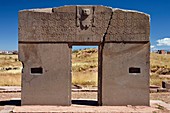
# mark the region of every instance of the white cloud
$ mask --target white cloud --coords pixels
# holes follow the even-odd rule
[[[170,38],[165,38],[157,40],[157,44],[158,42],[157,46],[170,46]]]
[[[153,45],[150,46],[151,50],[152,49],[156,47]]]
[[[152,52],[157,50],[157,48],[153,45],[150,46],[150,51]]]

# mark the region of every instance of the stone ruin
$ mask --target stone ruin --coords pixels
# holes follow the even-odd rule
[[[79,45],[95,45],[99,47],[98,66],[98,105],[110,106],[115,105],[149,105],[149,71],[150,63],[149,59],[150,55],[150,43],[149,39],[150,33],[150,19],[149,15],[135,11],[118,9],[102,6],[64,6],[64,7],[24,10],[19,12],[19,59],[23,62],[22,79],[22,90],[21,101],[22,105],[50,105],[71,106],[71,62],[72,46]]]

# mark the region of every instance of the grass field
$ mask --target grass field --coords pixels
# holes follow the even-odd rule
[[[151,53],[150,58],[150,66],[151,70],[150,79],[150,84],[154,85],[158,85],[160,86],[162,81],[165,80],[170,80],[170,78],[160,78],[159,75],[169,75],[170,77],[170,55],[166,55],[154,53]]]
[[[91,86],[97,86],[98,72],[98,53],[97,49],[83,49],[85,50],[77,51],[73,51],[72,58],[72,84],[76,85]]]
[[[21,66],[22,68],[21,62],[18,61],[18,55],[0,55],[0,86],[16,86],[21,85]]]
[[[77,50],[73,51],[72,58],[72,83],[76,85],[91,86],[97,86],[98,68],[98,53],[97,49],[85,49],[79,51]],[[17,85],[21,85],[21,70],[22,66],[21,62],[18,61],[18,56],[16,55],[0,55],[0,86],[6,86]],[[161,85],[162,80],[170,80],[169,78],[160,78],[159,75],[170,75],[170,63],[169,58],[170,60],[170,55],[162,55],[154,53],[151,53],[150,59],[151,71],[150,80],[150,84],[155,85]]]
[[[19,73],[14,73],[16,74],[10,73],[4,74],[0,73],[0,86],[20,86],[21,84],[21,74]]]

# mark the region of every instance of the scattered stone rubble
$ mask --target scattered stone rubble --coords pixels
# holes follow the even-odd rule
[[[162,81],[162,87],[154,85],[151,85],[150,88],[150,93],[163,92],[170,92],[170,81]]]

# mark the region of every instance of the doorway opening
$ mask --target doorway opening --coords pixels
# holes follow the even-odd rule
[[[72,104],[87,105],[92,105],[96,106],[99,105],[100,89],[99,88],[99,66],[99,54],[98,50],[99,50],[97,45],[93,46],[83,46],[77,45],[79,46],[72,46],[72,68],[71,72],[72,78],[72,90],[71,94]]]

